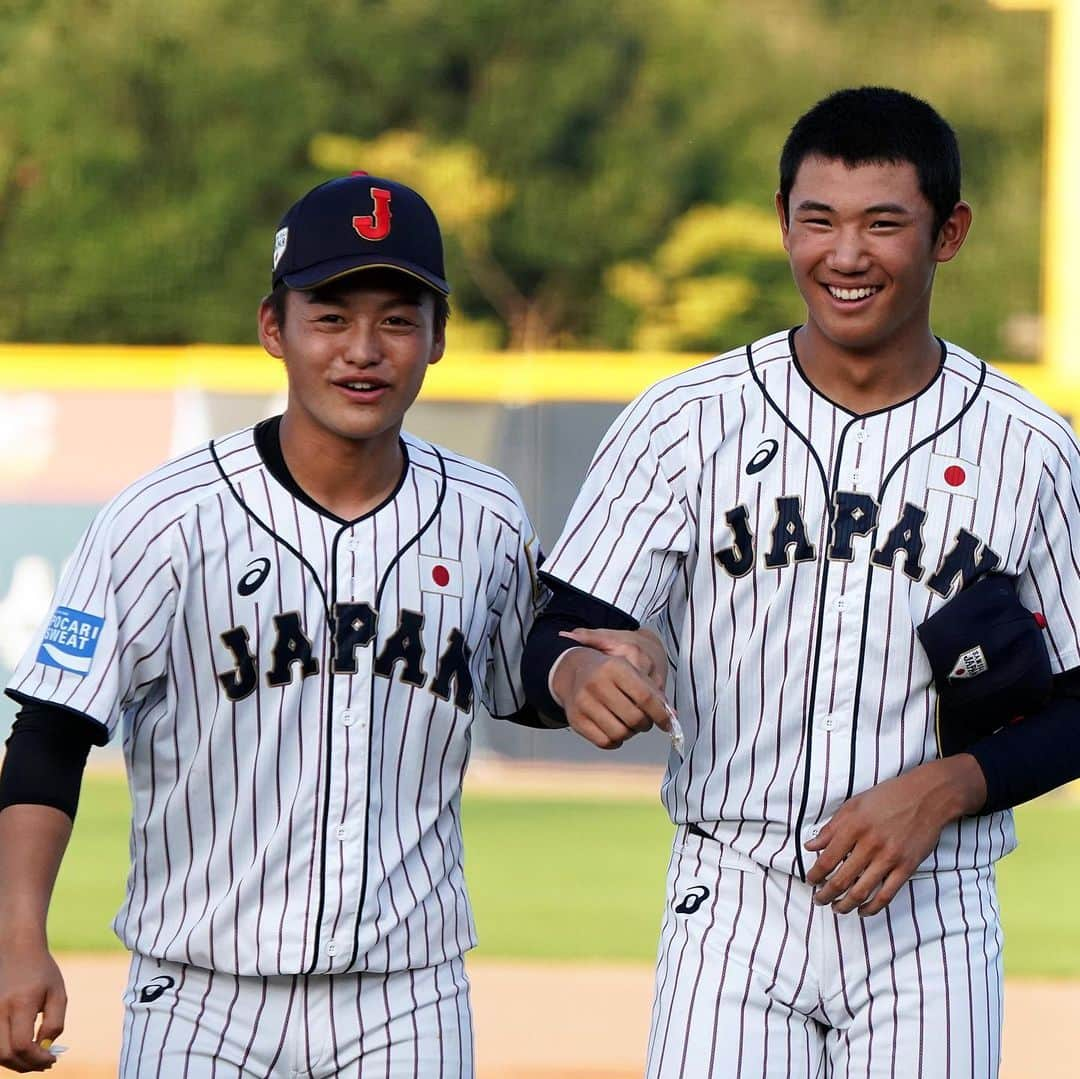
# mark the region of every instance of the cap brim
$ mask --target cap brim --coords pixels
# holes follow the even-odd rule
[[[280,278],[290,289],[307,290],[322,286],[337,279],[360,271],[380,268],[399,271],[417,279],[443,296],[449,295],[450,289],[447,282],[419,266],[410,262],[373,255],[369,256],[349,256],[323,262],[292,273],[285,274]]]

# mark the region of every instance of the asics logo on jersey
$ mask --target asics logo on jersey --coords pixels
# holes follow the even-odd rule
[[[761,471],[772,461],[779,449],[778,442],[774,439],[766,439],[760,445],[746,466],[746,475],[752,475]]]
[[[891,571],[897,556],[902,556],[904,574],[914,581],[921,581],[926,573],[924,528],[928,511],[909,502],[904,505],[899,520],[886,531],[877,528],[880,507],[870,495],[861,492],[836,491],[830,513],[830,541],[827,553],[829,560],[853,562],[855,538],[874,535],[879,544],[869,557],[872,566]],[[777,496],[772,525],[765,539],[764,566],[771,569],[783,568],[795,563],[815,561],[818,557],[815,545],[810,542],[800,496]],[[943,598],[949,595],[959,577],[962,587],[992,570],[1000,563],[1000,557],[979,537],[962,526],[956,532],[951,547],[944,552],[925,585]],[[723,516],[734,537],[731,545],[715,552],[716,561],[733,577],[745,576],[755,567],[756,541],[750,527],[750,510],[745,504],[729,509]]]
[[[160,976],[140,988],[138,999],[139,1003],[152,1003],[157,1000],[170,988],[176,983],[171,976]]]
[[[237,589],[238,595],[247,596],[252,594],[263,584],[270,572],[271,564],[268,558],[262,557],[254,560],[248,564],[248,569],[238,582]]]
[[[710,894],[710,889],[702,885],[697,885],[688,889],[687,893],[683,898],[674,908],[675,913],[684,914],[691,914],[697,911]]]
[[[452,702],[459,711],[472,712],[473,682],[469,666],[471,650],[459,628],[449,628],[432,676],[425,668],[424,613],[402,608],[395,630],[386,640],[371,664],[374,675],[391,679],[400,664],[399,681],[418,687],[424,686],[441,699]],[[321,666],[298,610],[273,615],[274,634],[265,676],[267,685],[278,688],[293,683],[298,669],[301,680],[316,675]],[[376,637],[378,614],[368,603],[340,603],[332,607],[333,622],[331,674],[357,674],[357,650],[371,646]],[[235,702],[250,696],[258,687],[258,659],[250,648],[251,635],[246,627],[238,624],[219,636],[231,655],[234,668],[218,674],[218,680],[227,698]]]

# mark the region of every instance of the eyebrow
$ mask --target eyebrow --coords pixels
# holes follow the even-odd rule
[[[884,213],[902,215],[910,215],[911,211],[899,203],[880,203],[867,207],[863,212],[867,214],[873,214]],[[831,205],[813,200],[805,200],[796,206],[796,212],[819,212],[832,213],[836,210]]]

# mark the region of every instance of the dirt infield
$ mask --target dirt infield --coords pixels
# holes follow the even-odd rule
[[[651,971],[644,967],[525,964],[501,961],[470,962],[477,1030],[478,1079],[634,1079],[642,1074],[651,990]],[[126,956],[67,956],[60,957],[70,996],[68,1025],[61,1041],[71,1048],[51,1074],[76,1079],[105,1079],[116,1075],[121,1019],[120,996],[128,970]],[[1080,1012],[1080,983],[1010,982],[1008,986],[1003,1079],[1068,1079],[1078,1074],[1070,1035]]]

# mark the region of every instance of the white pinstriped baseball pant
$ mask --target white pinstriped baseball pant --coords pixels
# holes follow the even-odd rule
[[[812,888],[787,874],[766,869],[713,840],[678,827],[667,882],[667,901],[660,942],[648,1058],[647,1079],[992,1079],[998,1074],[1002,1015],[1001,934],[992,868],[915,875],[882,913],[867,919],[814,906]]]
[[[120,1079],[302,1079],[330,1079],[335,1076],[389,1079],[472,1079],[474,1074],[472,1028],[468,981],[461,957],[430,968],[389,973],[266,977],[237,976],[134,955],[124,996],[125,1014]]]

